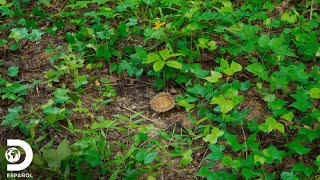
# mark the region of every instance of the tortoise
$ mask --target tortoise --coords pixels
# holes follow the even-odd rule
[[[153,97],[150,101],[150,105],[152,109],[158,112],[165,112],[171,110],[175,105],[175,101],[171,94],[162,92]]]

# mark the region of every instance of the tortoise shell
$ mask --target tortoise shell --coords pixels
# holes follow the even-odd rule
[[[171,110],[175,105],[175,101],[172,96],[168,93],[159,93],[150,100],[150,105],[152,109],[158,112],[165,112]]]

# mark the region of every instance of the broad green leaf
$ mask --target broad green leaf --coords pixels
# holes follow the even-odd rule
[[[273,162],[273,160],[278,160],[280,163],[286,154],[286,152],[284,151],[280,151],[275,147],[272,145],[270,146],[266,149],[265,148],[262,152],[265,157],[269,159],[270,157],[271,161],[266,163],[270,163],[269,164]]]
[[[227,155],[225,156],[224,156],[221,162],[222,165],[230,165],[233,169],[237,169],[241,167],[241,161],[239,160],[231,160],[233,159],[229,156]]]
[[[233,10],[233,5],[230,1],[224,0],[225,1],[220,1],[223,5],[223,6],[220,10],[219,8],[219,12],[228,13],[232,12]]]
[[[180,162],[181,165],[186,165],[192,162],[193,159],[191,155],[192,155],[192,150],[190,149],[187,150],[181,153],[182,157],[181,161]]]
[[[284,134],[285,127],[284,126],[282,123],[277,123],[276,125],[276,129],[280,131],[280,132]]]
[[[300,155],[306,154],[311,151],[311,149],[304,146],[298,142],[297,141],[293,141],[290,143],[285,145],[288,147],[293,150]]]
[[[238,72],[242,70],[242,66],[239,64],[233,61],[232,60],[230,67],[223,69],[223,72],[230,76],[231,76],[236,72]]]
[[[275,99],[275,94],[266,94],[263,99],[267,102],[273,102]]]
[[[14,15],[14,12],[9,9],[9,8],[4,6],[0,6],[0,12],[2,12],[2,15],[0,16],[10,16]]]
[[[207,43],[207,44],[209,47],[209,51],[212,51],[218,48],[216,41],[212,40]]]
[[[213,127],[211,131],[211,134],[209,134],[204,138],[202,139],[206,142],[209,142],[211,144],[215,144],[217,143],[217,139],[224,134],[224,131],[223,130],[219,130],[219,128]]]
[[[296,176],[291,172],[286,171],[284,172],[283,172],[280,174],[282,179],[285,180],[299,180],[297,176]]]
[[[265,123],[261,125],[259,125],[259,129],[263,131],[263,132],[267,132],[269,133],[275,129],[279,130],[282,133],[284,133],[284,125],[282,123],[278,123],[274,118],[270,117],[267,118]]]
[[[154,53],[149,53],[147,56],[147,61],[146,59],[145,63],[152,63],[157,61],[162,59],[160,57],[158,54]]]
[[[313,89],[309,89],[311,90],[307,92],[304,94],[309,94],[311,98],[318,99],[320,98],[320,89],[318,88],[311,88]]]
[[[69,146],[69,143],[65,138],[59,145],[57,148],[56,153],[57,151],[57,157],[55,157],[61,159],[59,160],[63,160],[65,159],[69,156],[71,155],[71,150]]]
[[[161,57],[164,61],[171,57],[170,54],[170,50],[166,49],[159,51],[159,53]]]
[[[163,60],[160,60],[156,61],[153,65],[154,72],[155,70],[156,72],[159,71],[164,67],[165,63]]]
[[[258,162],[263,165],[265,163],[266,159],[265,158],[258,155],[254,155],[254,162],[257,163]]]
[[[206,159],[215,161],[219,160],[224,156],[222,151],[226,148],[222,145],[214,144],[209,144],[209,149],[210,147],[211,152],[206,158]]]
[[[260,176],[261,173],[253,171],[252,169],[247,168],[243,168],[241,172],[241,173],[245,178],[246,179],[252,179],[253,177]]]
[[[47,162],[39,155],[41,154],[34,154],[33,156],[32,163],[37,164],[35,165],[41,166],[45,164]]]
[[[264,66],[260,63],[253,63],[249,65],[248,65],[245,69],[257,76],[259,76],[262,80],[266,80],[268,76],[268,71],[265,70]]]
[[[262,34],[259,39],[258,42],[259,46],[265,48],[269,46],[270,40],[269,36],[265,34]]]
[[[223,112],[224,114],[229,112],[233,109],[234,105],[234,102],[230,100],[227,100],[223,102],[224,103],[219,104],[222,114]]]
[[[235,33],[243,30],[243,23],[239,22],[239,23],[234,24],[231,26],[225,29],[227,29],[227,30]]]
[[[244,148],[244,145],[239,143],[237,139],[237,136],[233,134],[227,133],[226,134],[225,132],[224,137],[227,141],[227,144],[231,146],[232,147],[232,151],[234,151],[235,152],[240,150]]]
[[[187,25],[186,28],[187,30],[192,31],[197,31],[202,29],[203,27],[201,24],[197,23],[191,23]]]
[[[41,31],[42,30],[37,29],[33,29],[31,33],[30,33],[28,38],[32,41],[34,42],[37,41],[41,40],[42,37],[41,36],[46,33]]]
[[[282,118],[288,121],[292,121],[292,120],[294,116],[294,115],[290,110],[288,113],[281,116],[281,118]]]
[[[139,161],[144,161],[148,155],[148,153],[146,149],[144,148],[140,148],[142,149],[139,149],[135,157],[136,160]]]
[[[170,61],[165,61],[165,64],[169,66],[177,69],[181,69],[182,68],[182,64],[178,62],[173,60],[168,60]]]
[[[8,3],[7,2],[6,0],[0,0],[0,6],[4,6]]]
[[[208,45],[206,44],[209,40],[210,39],[200,38],[198,40],[199,44],[198,42],[197,46],[203,48],[208,48]]]
[[[11,33],[9,34],[9,38],[12,38],[18,43],[20,39],[27,38],[29,38],[28,30],[25,28],[13,28],[12,30],[11,28]]]
[[[150,153],[146,156],[144,160],[144,164],[150,164],[152,161],[153,163],[153,161],[157,155],[157,152],[152,152]]]
[[[55,169],[56,169],[60,168],[61,164],[61,160],[58,156],[57,151],[54,149],[46,149],[42,151],[44,152],[43,153],[42,158],[47,162],[48,166],[49,167]]]
[[[267,10],[272,11],[275,7],[273,3],[269,0],[264,3],[262,8]]]
[[[222,95],[221,94],[217,97],[213,97],[211,100],[211,104],[218,104],[220,106],[220,110],[223,114],[227,113],[232,110],[232,109],[234,106],[234,102],[231,100],[226,100],[226,98]]]
[[[102,159],[102,155],[96,150],[91,148],[91,149],[85,151],[84,154],[85,155],[84,160],[88,162],[89,162],[89,164],[93,167],[95,167],[101,165],[103,163]]]
[[[19,67],[18,67],[12,66],[14,67],[9,67],[7,73],[8,76],[12,77],[17,76],[17,75],[19,71]]]
[[[219,72],[213,71],[211,71],[211,76],[209,76],[202,79],[204,79],[212,83],[215,83],[219,81],[219,80],[222,76],[223,75]]]
[[[308,99],[300,99],[291,104],[289,105],[303,112],[306,112],[308,109],[313,107],[313,106],[312,102]],[[292,94],[291,96],[293,96]]]
[[[296,163],[292,169],[292,172],[303,172],[306,176],[310,178],[311,175],[317,171],[310,165],[305,166],[302,162],[297,162],[299,163]]]
[[[296,22],[297,18],[297,16],[295,14],[290,16],[287,12],[283,13],[281,16],[281,20],[284,21],[285,21],[292,24]]]

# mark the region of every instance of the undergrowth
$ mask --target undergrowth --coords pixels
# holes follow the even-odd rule
[[[1,108],[3,112],[0,126],[19,132],[32,147],[34,152],[33,162],[28,169],[38,180],[44,177],[66,179],[161,179],[164,169],[168,168],[177,173],[183,173],[182,169],[196,169],[193,178],[220,179],[306,179],[319,177],[320,165],[319,141],[320,137],[320,91],[319,0],[292,1],[250,0],[237,1],[221,0],[206,1],[162,0],[133,0],[117,1],[113,0],[63,1],[0,0],[0,50],[1,67],[0,84]],[[192,127],[161,128],[148,117],[146,113],[133,111],[132,115],[114,114],[110,118],[100,114],[102,109],[116,106],[117,88],[111,82],[110,76],[99,76],[100,71],[120,77],[129,77],[139,81],[143,76],[158,92],[173,87],[180,89],[175,99],[180,111],[184,111]],[[7,65],[13,54],[21,54],[24,43],[43,45],[43,53],[48,54],[47,63],[51,67],[42,71],[43,77],[29,81],[20,80],[24,69],[17,65]],[[28,94],[37,90],[40,85],[50,89],[50,94],[44,103],[38,104],[28,100]],[[86,104],[83,98],[89,91],[100,96],[93,99],[94,104]],[[80,128],[76,126],[77,116],[88,121]],[[0,155],[1,172],[6,172],[6,160]],[[62,134],[68,132],[63,140],[53,137],[52,133]],[[0,144],[0,154],[4,154],[6,145]],[[64,43],[55,43],[48,39],[60,39]]]

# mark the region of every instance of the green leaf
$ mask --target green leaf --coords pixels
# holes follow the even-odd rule
[[[215,161],[219,160],[224,156],[222,151],[226,148],[222,145],[214,144],[209,144],[209,149],[210,147],[211,152],[206,158],[206,159]]]
[[[233,134],[227,133],[226,134],[225,132],[224,137],[227,141],[227,144],[231,146],[232,147],[232,151],[236,152],[237,151],[244,149],[244,145],[239,143],[237,139],[237,136]]]
[[[146,59],[145,63],[152,63],[157,61],[162,59],[160,57],[158,54],[154,53],[149,53],[147,56],[147,61]]]
[[[109,1],[110,0],[92,0],[92,3],[98,3],[99,5],[105,3]]]
[[[7,2],[6,0],[0,0],[0,6],[4,6],[8,3]]]
[[[182,64],[176,61],[170,60],[169,61],[165,61],[165,64],[169,66],[177,69],[181,69],[182,68]]]
[[[237,169],[241,167],[241,161],[239,160],[231,160],[233,159],[229,156],[227,155],[225,156],[224,156],[221,162],[222,165],[230,165],[233,169]]]
[[[2,15],[0,16],[10,16],[14,15],[14,12],[9,9],[9,8],[4,6],[0,6],[0,12],[2,12]]]
[[[74,80],[73,84],[75,88],[78,88],[88,83],[87,76],[86,75],[82,75],[80,76],[76,76],[76,78]]]
[[[144,161],[148,155],[148,153],[146,149],[144,148],[140,148],[142,149],[139,149],[135,157],[136,160],[139,161]]]
[[[232,62],[230,66],[230,67],[223,69],[223,72],[230,76],[231,76],[236,72],[238,72],[242,70],[242,66],[239,64],[233,61]]]
[[[293,141],[290,143],[285,145],[288,147],[293,150],[297,153],[301,155],[306,154],[311,151],[311,149],[304,146],[298,142],[297,141]]]
[[[61,161],[59,157],[58,156],[57,151],[54,149],[45,149],[44,148],[42,157],[47,163],[49,168],[58,169],[59,169],[61,165]]]
[[[18,43],[20,39],[24,38],[28,38],[29,37],[28,30],[25,28],[13,28],[12,30],[11,28],[11,33],[9,34],[9,38],[11,38],[16,39],[14,40]]]
[[[39,155],[41,154],[34,154],[33,156],[32,163],[37,164],[35,165],[41,166],[45,164],[47,162]]]
[[[224,134],[224,131],[223,130],[219,130],[219,128],[213,127],[211,131],[211,134],[209,134],[204,138],[202,139],[206,142],[210,142],[208,143],[213,144],[217,143],[217,139]]]
[[[275,94],[266,94],[263,99],[267,102],[273,102],[275,99]]]
[[[14,67],[9,67],[7,73],[8,76],[12,77],[17,76],[17,75],[19,71],[19,67],[18,67],[12,66]]]
[[[284,134],[285,127],[284,126],[282,123],[277,123],[276,125],[276,129],[282,133]]]
[[[85,157],[84,158],[85,161],[89,162],[89,164],[93,167],[95,167],[101,165],[103,163],[102,158],[102,156],[97,150],[93,149],[88,149],[90,150],[86,150],[84,153]]]
[[[192,162],[193,159],[191,155],[192,155],[192,150],[190,149],[187,150],[181,153],[182,157],[181,161],[180,162],[181,165],[186,165]]]
[[[215,83],[219,81],[219,80],[222,76],[223,75],[219,72],[213,71],[211,71],[211,76],[209,76],[202,79],[204,79],[212,83]]]
[[[2,121],[1,125],[9,125],[14,128],[15,127],[19,125],[20,124],[20,120],[18,119],[20,119],[19,112],[22,110],[22,106],[16,106],[12,108],[8,108],[9,113],[6,115],[0,118],[4,120]]]
[[[211,104],[218,104],[220,107],[220,111],[225,114],[226,113],[230,112],[233,108],[235,104],[234,103],[232,100],[226,100],[226,98],[222,95],[221,94],[217,97],[213,97],[211,100]]]
[[[280,174],[282,179],[285,180],[299,180],[298,177],[296,177],[292,172],[288,172],[287,171],[283,172]]]
[[[69,156],[71,155],[71,150],[69,146],[69,143],[65,138],[59,145],[57,148],[57,157],[55,158],[59,158],[61,161],[65,159]]]
[[[216,41],[212,40],[207,43],[207,44],[209,47],[209,51],[212,51],[218,48]]]
[[[41,40],[42,37],[41,37],[44,33],[45,35],[45,33],[38,29],[33,29],[31,33],[29,35],[28,39],[29,39],[34,42],[37,41]]]
[[[260,63],[254,63],[249,65],[245,68],[245,69],[250,72],[259,77],[263,80],[266,80],[268,76],[268,71],[265,71],[265,70],[264,66]]]
[[[309,94],[311,98],[318,99],[320,98],[320,89],[318,88],[311,88],[313,89],[309,89],[311,90],[307,92],[304,94]]]
[[[146,156],[144,160],[144,164],[149,164],[154,160],[157,155],[157,152],[152,152],[150,153]]]
[[[269,159],[271,159],[271,161],[266,163],[272,164],[273,160],[278,160],[280,163],[286,154],[286,152],[284,151],[280,151],[275,147],[272,145],[271,144],[268,148],[263,150],[262,152],[265,157]]]
[[[160,60],[156,61],[153,65],[153,67],[154,71],[158,72],[159,71],[163,68],[165,64],[163,60]]]
[[[297,100],[298,101],[296,101],[289,106],[291,106],[303,112],[306,112],[309,108],[313,107],[313,105],[312,100],[311,102],[308,96],[309,95],[303,94],[291,94],[291,96]]]
[[[320,155],[318,155],[315,161],[315,165],[316,164],[318,168],[318,173],[320,170]]]
[[[267,132],[269,133],[275,129],[279,130],[282,133],[284,133],[284,125],[282,123],[278,123],[274,118],[270,117],[267,118],[265,123],[261,125],[259,125],[259,129],[263,131],[263,132]]]
[[[281,116],[281,118],[282,118],[288,121],[292,121],[292,120],[294,116],[294,115],[290,110],[288,113]]]
[[[164,61],[171,57],[170,54],[170,50],[166,49],[162,50],[159,52],[159,53],[161,57]]]
[[[251,169],[247,168],[243,168],[241,172],[241,173],[245,178],[246,179],[250,179],[260,175],[260,173],[258,172],[256,172]]]
[[[267,10],[272,11],[275,7],[273,3],[269,0],[264,3],[262,8]]]
[[[204,26],[198,23],[191,23],[187,25],[186,28],[187,30],[192,31],[197,31],[202,29],[203,27]]]
[[[296,163],[292,169],[292,172],[303,172],[306,176],[310,178],[312,174],[316,172],[316,170],[310,165],[305,166],[303,163],[299,162],[297,164]]]
[[[259,46],[264,48],[269,47],[270,39],[268,35],[264,34],[262,34],[259,39],[258,42]]]
[[[254,162],[257,163],[258,162],[263,165],[265,163],[266,159],[265,158],[258,155],[254,155]]]
[[[198,42],[197,46],[203,48],[208,48],[207,44],[206,44],[209,40],[210,39],[200,38],[198,40],[199,44]]]
[[[285,21],[292,24],[296,22],[297,18],[297,16],[295,14],[290,16],[289,13],[286,12],[281,15],[281,20],[284,21]]]

